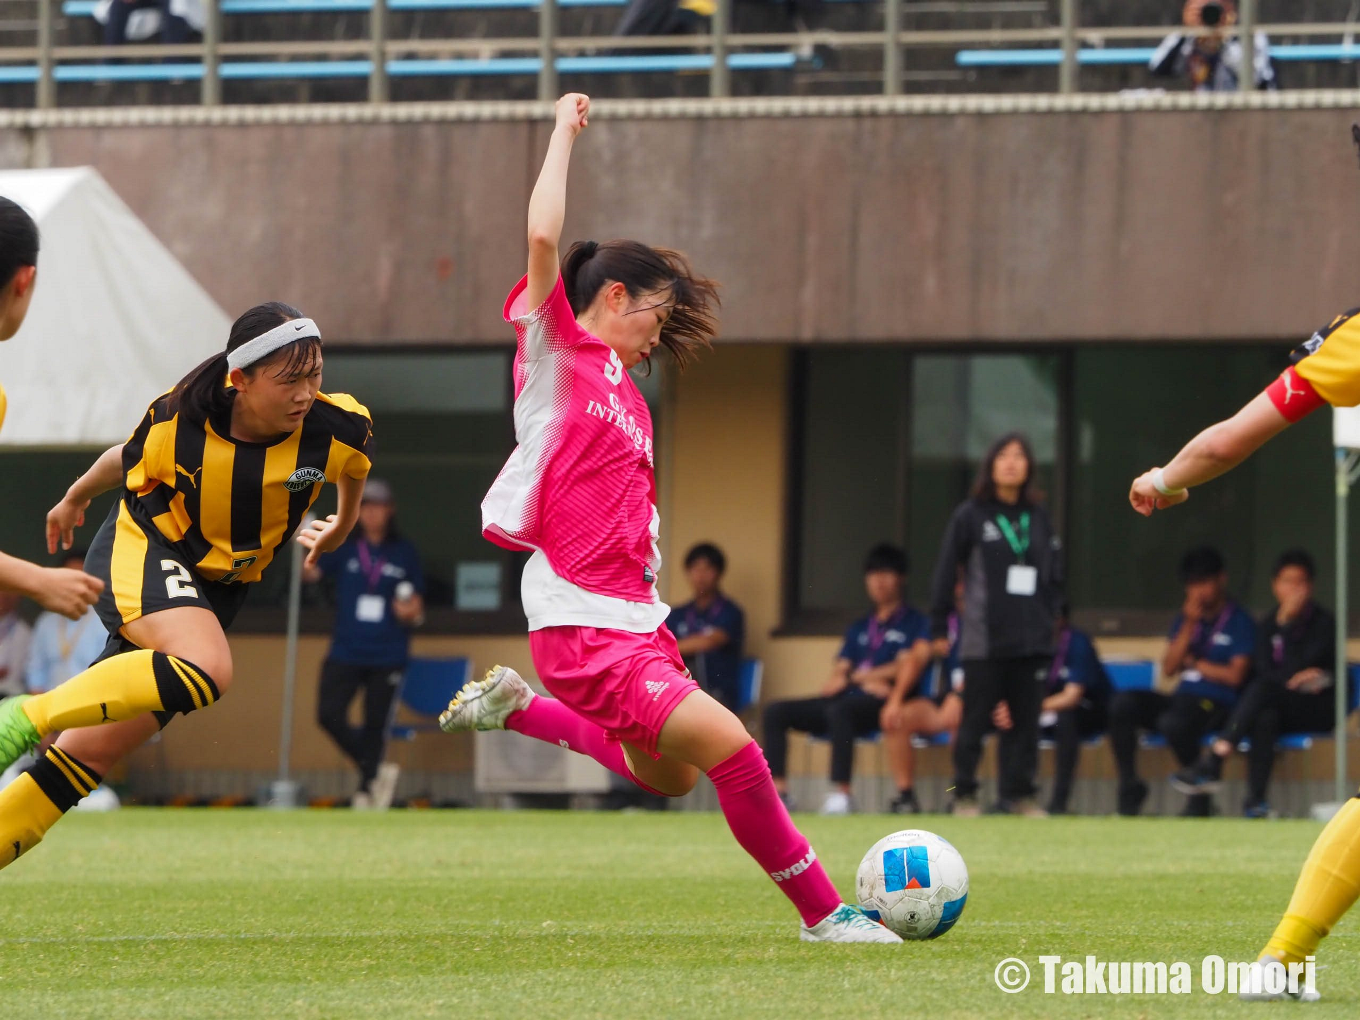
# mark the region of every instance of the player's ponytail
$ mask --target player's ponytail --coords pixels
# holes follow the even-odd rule
[[[28,266],[36,266],[39,248],[39,231],[36,223],[24,209],[11,199],[0,197],[0,288],[7,287],[21,268]]]
[[[290,305],[280,302],[268,302],[254,307],[243,314],[233,324],[225,350],[205,360],[185,376],[170,393],[171,409],[200,424],[207,420],[230,412],[232,393],[227,384],[229,370],[228,355],[241,346],[287,321],[302,318],[302,313]],[[282,376],[298,375],[309,369],[320,347],[320,338],[310,337],[291,343],[259,362],[242,369],[250,376],[267,365],[277,366]]]
[[[579,316],[591,305],[602,288],[611,282],[622,283],[632,298],[669,288],[675,305],[661,332],[660,340],[683,368],[698,350],[709,346],[717,331],[716,309],[719,304],[716,282],[696,275],[685,256],[673,250],[654,248],[629,239],[603,242],[585,241],[573,244],[562,261],[561,273],[565,290],[573,312]]]

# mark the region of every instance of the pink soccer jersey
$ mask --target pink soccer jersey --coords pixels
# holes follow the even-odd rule
[[[482,503],[483,535],[494,543],[513,550],[542,549],[554,573],[586,591],[633,602],[656,603],[655,573],[660,567],[651,417],[645,400],[614,351],[577,324],[560,277],[548,299],[536,310],[526,309],[527,276],[514,287],[506,301],[504,315],[516,330],[514,423],[517,445]]]

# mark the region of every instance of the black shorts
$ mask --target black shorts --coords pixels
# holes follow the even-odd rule
[[[95,608],[110,637],[110,648],[121,643],[121,627],[144,616],[177,607],[194,606],[213,612],[225,630],[231,626],[247,594],[247,584],[226,584],[204,580],[154,526],[141,522],[120,499],[97,534],[85,559],[85,570],[106,584]]]

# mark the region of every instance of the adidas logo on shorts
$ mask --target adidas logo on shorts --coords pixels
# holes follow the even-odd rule
[[[652,699],[654,702],[658,700],[660,696],[670,685],[670,681],[645,681],[645,687],[648,693],[652,695]]]

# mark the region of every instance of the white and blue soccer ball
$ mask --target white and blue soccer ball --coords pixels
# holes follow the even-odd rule
[[[917,940],[937,938],[951,929],[958,920],[966,903],[969,883],[967,868],[961,855],[948,841],[929,831],[912,829],[897,832],[883,838],[868,851],[859,866],[856,885],[861,906],[869,917],[879,921],[904,939]]]

